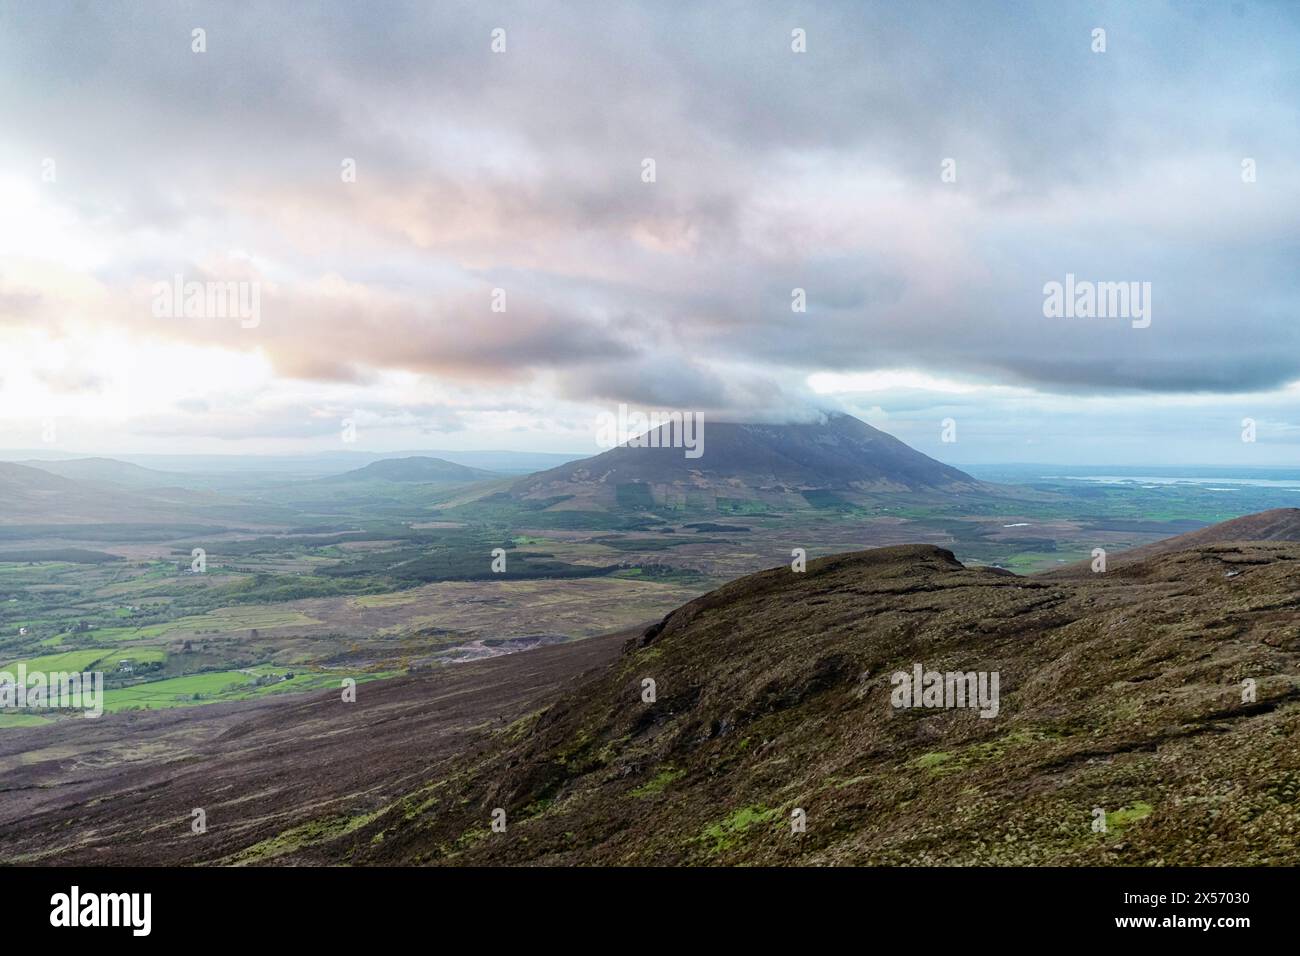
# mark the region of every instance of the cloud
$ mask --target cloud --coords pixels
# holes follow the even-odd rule
[[[1214,7],[924,4],[567,4],[542,11],[532,4],[323,3],[308,14],[284,7],[46,3],[6,9],[0,37],[0,172],[24,178],[42,219],[31,238],[0,228],[0,251],[44,256],[37,279],[0,285],[0,323],[68,338],[89,323],[125,340],[234,352],[268,362],[278,402],[301,410],[265,426],[307,435],[335,387],[369,388],[405,373],[475,392],[445,416],[411,398],[443,430],[521,388],[537,416],[572,414],[572,405],[624,401],[738,417],[804,413],[830,400],[803,387],[807,375],[901,369],[1054,395],[1246,394],[1299,380],[1300,129],[1295,124],[1300,17],[1285,5]],[[262,322],[153,320],[144,290],[174,275],[260,283]],[[1088,280],[1152,282],[1153,324],[1044,318],[1041,287],[1069,273]],[[208,433],[243,427],[213,403]],[[205,395],[223,387],[201,363],[192,376]],[[48,387],[83,389],[96,380],[79,372]],[[1105,22],[1108,52],[1091,52],[1091,29]],[[190,29],[207,29],[208,53],[190,52]],[[39,182],[42,158],[57,159],[58,182]],[[490,52],[490,30],[507,29],[507,53]],[[808,53],[791,53],[790,30],[807,30]],[[1242,182],[1242,158],[1257,160],[1258,181]],[[76,249],[61,275],[44,259]],[[939,179],[945,158],[956,160],[956,183]],[[356,160],[357,182],[340,178],[344,158]],[[805,290],[807,312],[791,311],[793,289]],[[493,289],[505,289],[507,311],[491,311]],[[656,160],[656,182],[640,179],[645,157]],[[199,424],[141,420],[141,430]]]

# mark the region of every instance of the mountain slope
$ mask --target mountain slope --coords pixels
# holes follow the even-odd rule
[[[562,503],[570,509],[588,503],[609,506],[648,498],[628,494],[632,486],[647,486],[656,504],[698,503],[711,508],[718,497],[807,506],[806,493],[959,492],[985,487],[967,474],[924,455],[891,436],[849,415],[830,415],[821,423],[769,425],[704,422],[702,453],[689,459],[682,447],[618,447],[596,456],[530,476],[514,484],[512,496],[527,500],[573,498]],[[659,436],[671,434],[665,425]]]
[[[31,460],[18,463],[25,466],[38,469],[61,477],[79,481],[108,482],[128,488],[140,489],[159,488],[179,485],[178,479],[183,477],[108,458],[94,457],[87,458],[56,460]]]
[[[148,521],[158,516],[157,504],[126,490],[107,496],[103,487],[94,483],[76,481],[36,468],[14,463],[0,462],[0,499],[5,505],[0,511],[0,524],[110,522]]]
[[[1293,745],[1300,728],[1300,605],[1295,580],[1300,545],[1262,545],[1229,554],[1191,551],[1152,559],[1136,571],[1083,582],[1042,582],[990,569],[966,569],[940,548],[905,545],[813,561],[804,575],[782,568],[743,578],[685,606],[627,645],[620,660],[395,803],[348,837],[299,854],[299,860],[479,864],[1200,864],[1300,862],[1300,749]],[[1001,710],[989,720],[967,709],[893,710],[890,675],[918,664],[941,671],[998,671]],[[495,807],[508,813],[505,834],[487,829]],[[1258,702],[1242,702],[1241,680],[1256,680]],[[1094,807],[1106,812],[1107,833],[1093,832]],[[795,809],[806,812],[806,833],[791,832]],[[641,699],[645,678],[656,681],[656,702]]]
[[[470,482],[498,478],[495,473],[452,463],[438,458],[417,456],[403,458],[383,459],[369,464],[361,468],[325,478],[317,479],[318,483],[339,483],[377,480],[393,482],[430,483]]]
[[[1142,558],[1230,542],[1243,541],[1255,542],[1266,541],[1300,542],[1300,508],[1279,508],[1221,522],[1126,552],[1122,555],[1127,558]]]
[[[76,480],[22,464],[0,462],[0,525],[47,525],[140,523],[145,524],[200,524],[216,522],[283,521],[293,516],[265,505],[251,507],[246,503],[210,492],[173,487],[131,488],[103,480]],[[91,466],[90,471],[95,473],[99,466]]]
[[[1151,558],[1172,553],[1240,542],[1300,542],[1300,508],[1279,508],[1224,521],[1196,530],[1107,556],[1107,568],[1111,570],[1145,561]],[[1092,574],[1091,561],[1084,561],[1045,572],[1042,577],[1068,577]]]

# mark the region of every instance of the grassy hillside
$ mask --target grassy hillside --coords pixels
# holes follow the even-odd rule
[[[1294,863],[1300,860],[1300,750],[1293,745],[1300,727],[1300,618],[1294,577],[1300,549],[1291,544],[1179,553],[1080,582],[1050,582],[962,566],[944,549],[908,545],[814,561],[803,575],[784,568],[744,578],[690,603],[635,640],[607,671],[497,734],[492,744],[413,791],[348,838],[319,847],[320,858],[358,862],[752,864],[1127,864]],[[890,674],[918,663],[933,669],[1000,672],[1001,708],[992,720],[968,710],[892,709]],[[507,832],[494,834],[488,825],[495,807],[507,812]],[[1257,701],[1242,703],[1242,680],[1257,681]],[[658,685],[654,704],[641,697],[647,677]],[[793,833],[792,815],[806,814],[806,833]],[[1106,833],[1092,829],[1098,813],[1107,821]]]

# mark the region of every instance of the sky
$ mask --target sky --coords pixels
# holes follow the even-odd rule
[[[0,448],[112,453],[259,453],[436,448],[593,452],[602,411],[673,409],[734,421],[808,421],[829,410],[847,411],[950,463],[1300,465],[1300,4],[1259,2],[1027,3],[470,2],[280,4],[0,0]],[[1075,282],[1138,283],[1149,315],[1047,315],[1045,286]],[[185,312],[184,283],[243,292],[247,306]]]

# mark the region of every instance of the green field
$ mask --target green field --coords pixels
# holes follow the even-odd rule
[[[11,670],[20,663],[24,663],[28,671],[59,672],[77,672],[94,670],[97,663],[100,670],[116,670],[119,661],[125,659],[140,663],[165,660],[166,652],[160,648],[132,647],[127,654],[122,649],[104,648],[90,648],[16,660],[0,665],[0,669]]]
[[[0,712],[0,730],[38,726],[50,723],[53,719],[33,714],[19,713],[8,713]]]
[[[151,682],[105,692],[104,711],[111,712],[134,708],[155,709],[190,706],[220,701],[243,700],[279,693],[290,693],[334,687],[339,689],[344,678],[351,677],[359,684],[393,674],[385,673],[350,674],[344,673],[296,673],[292,679],[259,685],[255,682],[258,676],[280,671],[259,667],[252,673],[234,670],[197,674]]]
[[[96,639],[115,641],[130,641],[146,639],[159,639],[178,632],[209,632],[220,633],[251,629],[265,629],[316,624],[320,622],[300,612],[281,608],[252,606],[228,608],[202,615],[181,618],[171,621],[139,627],[107,627],[92,632]]]

